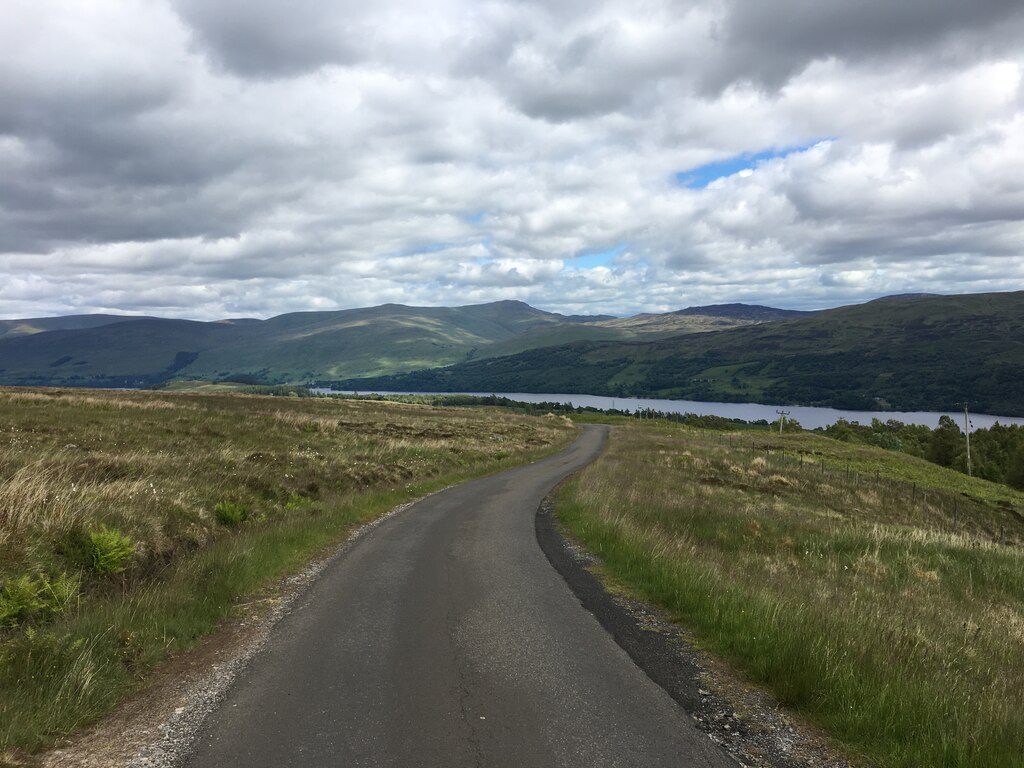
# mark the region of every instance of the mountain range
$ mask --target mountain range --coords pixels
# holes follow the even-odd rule
[[[270,383],[303,382],[317,379],[363,377],[431,368],[580,340],[631,340],[745,325],[753,321],[724,312],[719,316],[701,314],[684,317],[661,315],[645,316],[634,325],[608,315],[570,316],[547,312],[513,300],[487,304],[433,308],[389,304],[370,308],[320,312],[289,313],[264,320],[244,318],[207,322],[149,317],[90,315],[0,321],[0,383],[14,385],[150,386],[172,379],[234,379]]]
[[[266,319],[237,318],[211,322],[108,315],[92,315],[0,321],[0,384],[70,386],[153,386],[176,379],[235,380],[263,383],[316,383],[360,390],[558,392],[837,406],[853,408],[946,409],[966,400],[977,410],[1010,415],[1024,414],[1024,292],[951,296],[905,295],[815,313],[740,304],[707,306],[629,317],[559,315],[513,301],[457,307],[422,308],[391,304],[366,309],[292,313]]]

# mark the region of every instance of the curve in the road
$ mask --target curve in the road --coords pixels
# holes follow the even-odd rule
[[[735,764],[691,722],[681,708],[643,673],[575,597],[544,556],[534,534],[534,516],[544,496],[564,477],[588,464],[600,451],[607,431],[587,426],[575,444],[549,459],[448,489],[387,520],[335,561],[276,629],[266,648],[237,679],[220,708],[206,719],[187,764],[193,768],[351,766],[438,767],[485,766],[729,766]]]

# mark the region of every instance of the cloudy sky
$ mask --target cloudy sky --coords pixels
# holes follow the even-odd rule
[[[802,309],[833,306],[900,292],[953,293],[1024,289],[1024,5],[1018,0],[699,0],[688,2],[570,0],[4,0],[0,5],[0,318],[106,311],[208,319],[381,304],[453,305],[517,298],[552,311],[625,314],[736,300]]]

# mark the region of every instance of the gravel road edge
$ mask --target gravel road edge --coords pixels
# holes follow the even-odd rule
[[[751,686],[724,664],[696,647],[686,630],[668,620],[658,608],[610,590],[594,572],[600,561],[562,533],[555,515],[554,492],[546,498],[536,513],[535,524],[538,543],[555,570],[560,574],[585,609],[593,615],[650,679],[665,690],[706,734],[742,766],[758,768],[853,768],[856,764],[829,744],[826,734],[785,710],[767,693]]]

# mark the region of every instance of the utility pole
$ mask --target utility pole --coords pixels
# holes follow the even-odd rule
[[[965,401],[964,406],[965,432],[966,446],[966,457],[967,461],[968,475],[972,477],[972,466],[970,450],[970,425],[968,413],[968,403]]]
[[[791,413],[789,411],[779,410],[777,408],[776,413],[780,415],[780,435],[783,431],[784,424],[785,420],[785,417]]]

